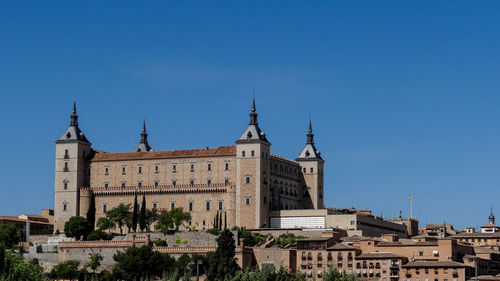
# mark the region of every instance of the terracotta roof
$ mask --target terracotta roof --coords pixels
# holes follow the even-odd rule
[[[493,227],[498,228],[500,227],[494,224],[488,223],[489,224],[482,225],[481,228],[489,228]]]
[[[472,267],[470,266],[462,263],[451,261],[413,261],[415,262],[410,262],[402,266],[403,268],[407,268],[411,267],[412,268],[426,268],[424,267],[433,268],[444,268],[442,267],[449,268],[453,268]]]
[[[382,259],[399,258],[403,258],[405,257],[401,256],[391,253],[387,252],[372,252],[368,253],[363,253],[357,256],[356,255],[356,259]]]
[[[111,153],[97,153],[92,160],[94,162],[104,161],[125,160],[138,160],[157,159],[180,158],[206,157],[219,156],[236,156],[236,146],[221,146],[217,148],[212,148],[184,150],[157,151],[139,152]]]
[[[449,237],[452,238],[500,238],[500,232],[490,233],[484,233],[477,232],[473,233],[460,233]]]
[[[332,246],[327,248],[329,250],[354,250],[357,248],[350,246],[340,243],[338,243]]]
[[[421,241],[423,242],[415,241],[412,242],[408,241],[400,241],[398,242],[381,242],[376,245],[379,246],[385,247],[400,246],[437,246],[438,244],[437,242],[429,241]]]

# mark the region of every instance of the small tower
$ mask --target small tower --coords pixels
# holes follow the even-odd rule
[[[54,230],[64,231],[64,224],[71,216],[80,216],[80,197],[79,199],[80,188],[89,185],[90,161],[92,151],[91,144],[80,129],[78,123],[78,116],[76,110],[76,102],[74,102],[72,114],[70,116],[70,126],[56,142],[55,178],[54,195]]]
[[[269,197],[269,189],[267,185],[266,177],[269,178],[270,160],[270,144],[265,135],[260,129],[258,125],[257,115],[255,104],[255,98],[254,96],[250,115],[250,121],[247,128],[236,142],[236,221],[236,225],[240,226],[255,227],[264,227],[268,225]]]
[[[320,152],[316,149],[314,141],[314,135],[312,129],[312,123],[310,119],[306,140],[306,144],[296,160],[301,165],[305,183],[307,186],[309,195],[314,209],[324,209],[324,193],[323,186],[324,178],[323,173],[324,161],[321,156]]]
[[[493,213],[492,206],[490,208],[489,225],[490,224],[494,225],[495,223],[495,217]]]
[[[139,145],[136,147],[134,151],[137,152],[144,152],[151,151],[153,150],[148,143],[148,135],[146,129],[146,124],[144,119],[143,124],[143,128],[141,133],[141,137]]]

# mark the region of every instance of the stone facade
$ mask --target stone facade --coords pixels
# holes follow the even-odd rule
[[[69,128],[56,143],[55,194],[54,206],[55,216],[54,230],[63,232],[65,222],[72,216],[85,216],[88,209],[90,196],[93,192],[96,200],[96,220],[118,204],[132,204],[136,193],[141,200],[142,195],[146,197],[147,207],[166,210],[179,207],[191,213],[192,220],[187,227],[199,230],[212,228],[213,220],[217,212],[223,212],[227,218],[227,227],[240,226],[251,228],[269,227],[269,215],[272,210],[313,209],[323,208],[323,160],[314,146],[311,126],[309,129],[306,147],[297,160],[293,161],[271,154],[271,144],[258,126],[254,100],[248,127],[234,145],[201,149],[166,151],[153,151],[148,143],[146,129],[144,123],[140,145],[133,152],[115,153],[108,153],[92,148],[90,143],[78,127],[78,117],[74,106]]]

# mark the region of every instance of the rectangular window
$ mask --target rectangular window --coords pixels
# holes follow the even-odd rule
[[[190,166],[190,172],[194,172],[195,168],[195,166],[196,165],[192,164]]]
[[[125,175],[126,173],[126,166],[122,166],[122,175]]]
[[[229,185],[229,178],[225,178],[224,182],[226,186],[228,183]]]
[[[159,181],[157,180],[154,181],[154,186],[157,187],[159,186]]]
[[[206,211],[210,211],[210,201],[206,201]]]
[[[141,174],[143,173],[142,169],[142,165],[139,165],[138,168],[138,173]]]
[[[105,188],[108,188],[109,187],[109,183],[107,182],[105,182],[104,185]]]
[[[207,166],[207,170],[210,171],[212,170],[212,163],[208,163]]]
[[[154,168],[155,173],[159,173],[159,165],[155,165]]]
[[[155,209],[155,211],[158,207],[158,203],[157,202],[153,202],[153,209]]]
[[[207,184],[210,185],[212,184],[212,180],[211,179],[207,179]]]
[[[69,151],[70,150],[66,149],[65,150],[64,158],[67,159],[69,158]]]
[[[65,190],[69,189],[68,188],[68,184],[65,180],[63,184],[64,185],[63,188]]]
[[[176,164],[173,164],[172,167],[172,172],[174,172],[175,174],[176,170]]]
[[[106,213],[107,211],[107,204],[103,204],[102,211],[103,209],[103,213]]]
[[[105,167],[105,175],[109,175],[109,167]]]
[[[137,184],[139,188],[142,187],[142,181],[138,181],[138,184]]]
[[[218,210],[223,210],[223,201],[219,200],[221,201],[218,201]]]
[[[65,204],[67,203],[63,204],[63,211],[67,211],[67,204]]]
[[[194,185],[195,183],[194,179],[191,179],[190,181],[190,185]]]
[[[176,180],[173,180],[172,183],[173,186],[176,186]]]
[[[245,205],[250,205],[250,199],[251,198],[247,197],[245,199]]]
[[[250,184],[251,181],[250,176],[246,176],[245,182],[246,184]]]
[[[203,227],[204,226],[206,225],[206,221],[204,219],[202,222]]]
[[[69,170],[69,164],[70,163],[66,162],[64,164],[64,172],[68,172]]]
[[[175,209],[175,202],[171,202],[171,210],[174,209]]]
[[[228,171],[229,169],[229,162],[225,162],[225,170]]]
[[[423,251],[419,251],[418,254],[418,256],[423,256]]]
[[[193,202],[189,202],[188,205],[188,209],[189,211],[193,211]]]
[[[126,182],[122,182],[121,185],[121,187],[126,187]]]

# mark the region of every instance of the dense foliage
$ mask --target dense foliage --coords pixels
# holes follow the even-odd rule
[[[0,263],[1,267],[0,274],[0,280],[20,280],[41,281],[45,280],[43,268],[31,261],[26,262],[22,257],[14,253],[7,251],[0,247]]]
[[[88,209],[86,218],[87,218],[89,226],[89,233],[93,231],[95,228],[96,218],[96,214],[95,197],[94,193],[91,193],[90,198],[89,207]]]
[[[114,223],[117,224],[120,230],[120,234],[123,234],[123,227],[126,223],[131,214],[130,210],[131,206],[130,204],[124,205],[126,204],[119,204],[118,206],[106,212],[106,217]]]
[[[246,228],[242,227],[236,227],[232,229],[238,231],[238,237],[244,239],[244,244],[249,247],[253,247],[260,242],[264,240],[265,240],[266,236],[258,233],[253,233],[247,230]]]
[[[0,224],[0,245],[2,245],[8,248],[12,248],[15,244],[19,243],[20,239],[20,232],[16,225],[12,223],[7,223],[3,224]]]
[[[225,228],[217,239],[217,248],[215,253],[211,252],[207,256],[209,263],[209,268],[207,274],[207,279],[210,280],[225,280],[225,279],[235,275],[239,268],[234,257],[235,255],[235,241],[232,232]]]
[[[87,219],[79,216],[73,216],[65,223],[64,228],[65,235],[69,237],[73,237],[77,240],[80,240],[81,238],[86,239],[89,233],[89,231],[90,227]]]
[[[189,212],[184,212],[182,208],[175,208],[170,211],[162,214],[158,217],[158,222],[155,226],[155,228],[161,230],[162,233],[167,234],[173,233],[178,231],[180,226],[185,222],[191,220],[191,216]]]
[[[268,247],[277,246],[280,248],[284,248],[288,245],[293,244],[297,241],[295,240],[306,238],[303,236],[295,236],[295,235],[291,233],[287,233],[281,235],[268,245],[266,246]]]
[[[175,261],[176,260],[167,254],[163,254],[158,252],[152,251],[152,248],[148,246],[143,246],[141,247],[133,247],[128,249],[124,252],[117,253],[113,258],[116,263],[113,269],[113,276],[121,280],[139,280],[142,278],[161,278],[164,274],[172,272]]]

